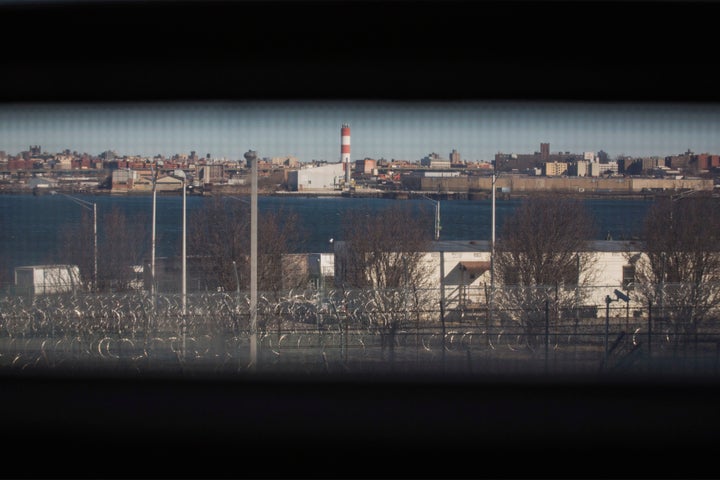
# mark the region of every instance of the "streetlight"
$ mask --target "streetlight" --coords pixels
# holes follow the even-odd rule
[[[186,199],[186,176],[183,174],[182,195],[182,270],[182,349],[183,361],[185,357],[186,347],[187,319],[187,244],[187,225],[186,220],[187,216]]]
[[[489,319],[491,318],[494,304],[495,269],[495,258],[496,214],[496,167],[493,163],[493,168],[491,186],[492,190],[491,195],[491,229],[490,252],[490,298],[488,303],[489,309]]]
[[[181,258],[182,266],[182,278],[181,282],[182,300],[182,311],[183,317],[186,313],[187,278],[187,237],[186,233],[187,229],[186,215],[186,179],[183,175],[182,182],[182,260]]]
[[[604,368],[607,368],[607,364],[609,352],[608,346],[609,328],[609,306],[611,302],[618,301],[625,301],[629,308],[629,302],[630,298],[620,290],[616,289],[615,288],[614,293],[617,298],[613,300],[608,294],[605,299],[606,307],[605,337],[604,340]]]
[[[98,258],[97,235],[97,208],[96,203],[86,201],[64,193],[55,191],[53,189],[52,194],[59,194],[68,198],[85,209],[92,210],[93,214],[93,226],[94,248],[94,256],[93,279],[93,292],[97,292],[97,266]]]
[[[152,200],[152,226],[151,261],[151,292],[154,298],[156,291],[155,266],[156,262],[156,195],[157,191],[156,188],[158,173],[158,166],[162,166],[163,162],[156,161],[153,167],[153,182],[152,191],[153,195]]]
[[[445,314],[444,310],[445,304],[445,291],[444,280],[445,276],[444,263],[444,252],[442,248],[439,250],[440,278],[440,298],[439,302],[440,310],[440,318],[442,326],[442,332],[443,344],[442,348],[443,368],[445,367]],[[435,214],[434,237],[435,241],[438,241],[440,236],[440,200],[435,200],[423,194],[422,196],[426,199],[432,201],[435,205]]]
[[[441,227],[440,222],[440,200],[435,200],[421,193],[421,196],[435,204],[435,211],[434,234],[434,238],[436,241],[439,240]]]

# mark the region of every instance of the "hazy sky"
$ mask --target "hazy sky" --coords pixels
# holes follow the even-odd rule
[[[322,160],[333,162],[340,161],[340,127],[347,122],[351,129],[351,158],[355,160],[367,157],[417,161],[434,151],[446,159],[455,148],[466,161],[491,161],[496,153],[532,153],[540,150],[540,143],[549,142],[551,152],[564,151],[575,153],[604,150],[613,158],[621,154],[637,156],[679,154],[689,149],[695,152],[720,154],[720,107],[683,104],[452,102],[424,103],[353,101],[282,102],[216,102],[18,105],[0,104],[0,150],[13,155],[38,144],[44,151],[54,153],[67,149],[95,155],[110,149],[121,155],[164,156],[195,151],[202,157],[209,153],[213,158],[242,159],[245,152],[252,149],[262,157],[293,155],[301,161]]]

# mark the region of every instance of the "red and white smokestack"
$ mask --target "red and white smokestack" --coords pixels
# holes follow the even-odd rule
[[[341,131],[341,160],[345,174],[345,181],[347,185],[349,185],[351,176],[350,159],[350,129],[348,124],[342,124]]]

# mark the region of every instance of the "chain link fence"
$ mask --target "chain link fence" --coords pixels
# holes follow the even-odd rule
[[[440,292],[396,290],[265,292],[257,296],[256,331],[252,327],[249,295],[245,292],[224,292],[152,295],[146,292],[119,294],[88,294],[20,295],[0,297],[0,368],[25,369],[95,370],[103,372],[230,374],[252,369],[276,373],[359,373],[388,372],[468,374],[566,374],[591,373],[715,375],[720,372],[720,322],[711,315],[690,330],[679,315],[688,307],[624,302],[568,306],[549,297],[533,306],[471,301],[451,308],[432,301]],[[256,353],[256,363],[251,365],[253,349]]]

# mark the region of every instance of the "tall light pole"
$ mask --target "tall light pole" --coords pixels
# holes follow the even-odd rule
[[[186,348],[187,318],[187,236],[186,219],[187,215],[186,200],[186,183],[187,178],[183,175],[182,196],[182,231],[183,229],[182,238],[182,345],[182,349],[183,361],[185,356]]]
[[[435,204],[435,210],[434,233],[434,238],[436,241],[439,240],[441,227],[440,218],[440,200],[435,200],[423,194],[422,196],[426,199],[429,200]]]
[[[605,329],[604,340],[604,347],[603,368],[607,369],[608,358],[609,354],[609,341],[608,343],[609,335],[609,306],[611,302],[615,301],[608,294],[605,299],[606,307]]]
[[[93,292],[97,292],[98,258],[97,229],[97,206],[95,202],[89,202],[61,192],[52,191],[53,194],[60,193],[60,195],[65,196],[80,206],[93,212],[93,228],[94,250],[93,282]]]
[[[439,303],[440,311],[440,319],[443,331],[442,335],[443,341],[443,367],[444,369],[445,349],[445,316],[444,312],[445,300],[445,291],[444,280],[445,276],[444,265],[444,252],[440,248],[439,252],[440,280],[439,278],[440,293]],[[421,194],[422,197],[434,203],[435,205],[434,241],[438,241],[440,236],[440,201],[431,198],[426,195]]]
[[[440,224],[440,200],[436,200],[435,222],[435,241],[439,240],[441,227]]]
[[[94,256],[93,279],[93,291],[96,292],[97,291],[98,273],[98,252],[97,229],[97,206],[95,202],[92,203],[93,209],[93,240]]]
[[[151,252],[151,292],[153,296],[153,300],[156,293],[156,280],[155,276],[156,252],[156,195],[157,191],[156,187],[158,174],[158,166],[162,166],[163,163],[155,161],[153,172],[153,187],[152,191],[153,195],[152,202],[152,229]]]
[[[495,255],[496,223],[496,173],[495,166],[493,163],[493,168],[491,184],[491,229],[490,252],[490,290],[489,311],[491,317],[494,304],[495,269]]]
[[[496,220],[496,172],[493,166],[492,180],[492,184],[491,207],[492,205],[491,214],[491,220],[492,224],[491,231],[491,254],[494,253],[495,234]]]
[[[255,151],[250,150],[244,154],[246,159],[251,165],[251,246],[250,259],[251,263],[250,280],[250,365],[250,370],[255,370],[257,366],[257,273],[257,214],[258,210],[257,187],[258,168],[257,163],[257,155]]]
[[[182,310],[183,318],[186,314],[187,298],[187,243],[186,204],[186,178],[183,176],[182,195]]]

